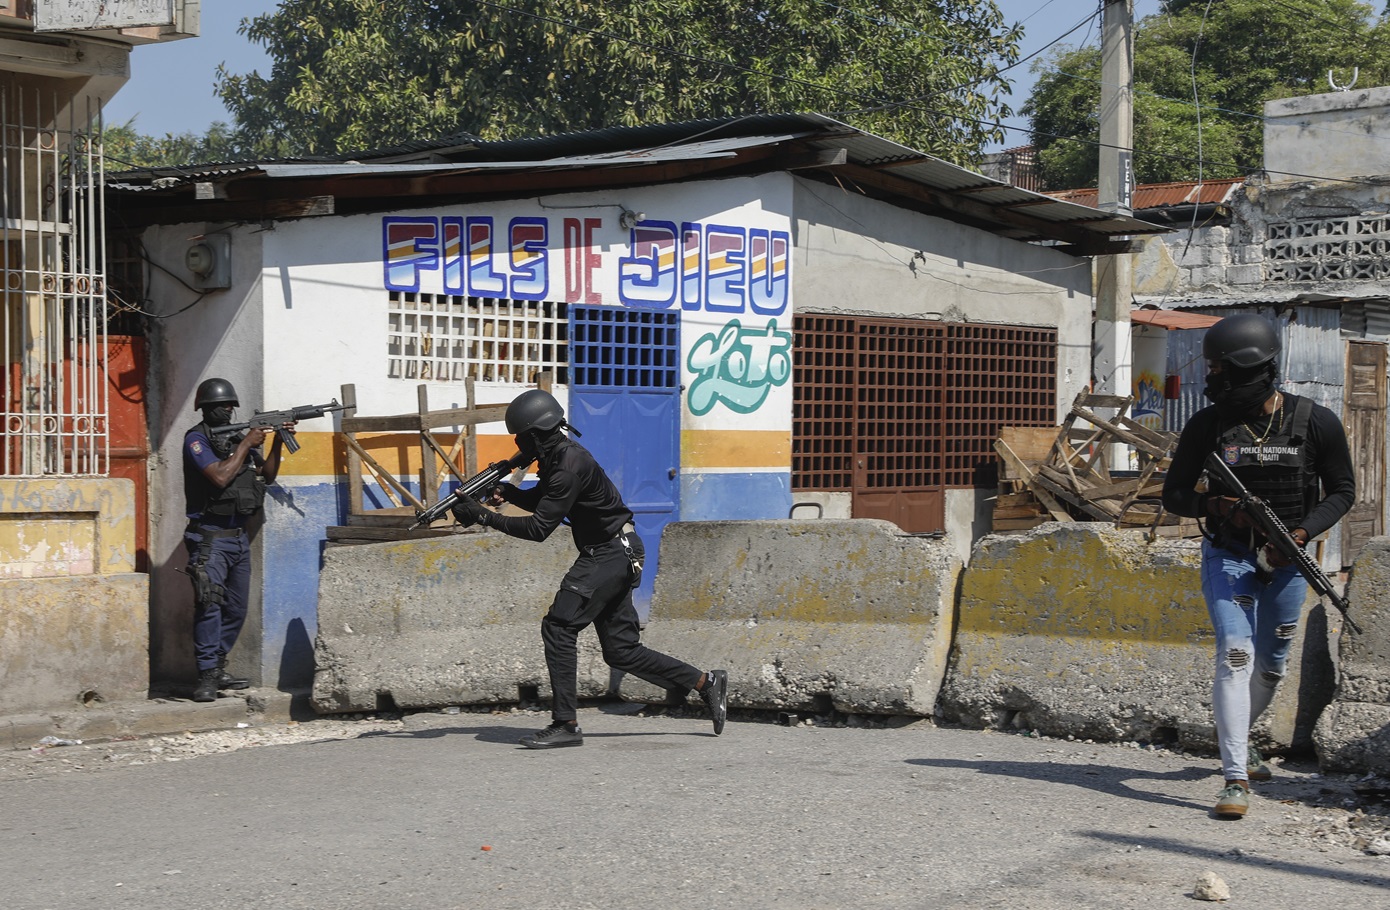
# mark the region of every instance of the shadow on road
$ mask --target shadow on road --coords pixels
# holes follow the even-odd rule
[[[470,736],[479,742],[511,745],[516,747],[519,738],[534,730],[507,726],[454,726],[395,731],[373,731],[362,734],[359,739],[383,738],[402,739],[432,739],[447,736]],[[584,739],[605,739],[622,740],[644,738],[708,737],[713,735],[707,728],[685,732],[658,731],[636,732],[605,732],[601,733],[585,731]],[[544,722],[539,722],[534,729],[539,730],[544,726]]]
[[[1118,797],[1159,804],[1207,811],[1207,804],[1138,789],[1126,782],[1132,780],[1142,780],[1156,783],[1166,781],[1196,781],[1216,777],[1210,768],[1189,767],[1174,771],[1159,773],[1112,765],[987,761],[973,761],[954,759],[919,758],[906,760],[908,764],[928,767],[972,770],[985,774],[1076,786]]]

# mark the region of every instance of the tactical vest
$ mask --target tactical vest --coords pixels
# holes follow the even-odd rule
[[[226,487],[219,488],[194,464],[185,456],[184,463],[185,497],[189,514],[225,517],[233,515],[251,515],[262,507],[266,488],[254,468],[254,457],[249,455],[238,473]],[[237,444],[228,434],[214,435],[204,422],[189,430],[185,437],[194,433],[202,433],[210,442],[212,450],[219,460],[225,459],[235,451]]]
[[[1231,426],[1218,436],[1215,450],[1250,492],[1264,500],[1287,527],[1294,528],[1312,510],[1318,501],[1319,483],[1308,449],[1308,432],[1314,402],[1306,398],[1285,394],[1283,404],[1286,414],[1292,405],[1292,415],[1284,418],[1281,426],[1259,443],[1251,428],[1262,422],[1260,418]]]

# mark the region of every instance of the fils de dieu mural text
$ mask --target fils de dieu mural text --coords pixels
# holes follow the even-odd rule
[[[503,220],[488,216],[383,217],[383,265],[386,290],[420,293],[427,283],[447,294],[527,300],[558,300],[595,306],[614,302],[629,307],[691,311],[735,316],[719,328],[694,340],[685,365],[695,376],[687,393],[691,413],[701,416],[721,404],[740,414],[756,412],[774,387],[786,384],[791,374],[791,333],[778,330],[776,317],[787,313],[790,302],[790,232],[717,223],[646,221],[629,229],[626,250],[617,257],[616,302],[604,291],[614,285],[603,279],[604,257],[594,235],[603,228],[603,218],[560,218],[558,239],[549,218],[540,216]]]

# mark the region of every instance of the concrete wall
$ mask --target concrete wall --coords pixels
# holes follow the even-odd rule
[[[1207,750],[1216,747],[1210,699],[1215,660],[1214,637],[1201,592],[1198,542],[1145,539],[1141,533],[1118,531],[1100,523],[1047,524],[1021,534],[990,536],[979,542],[961,587],[956,636],[940,706],[942,717],[974,727],[1033,730],[1049,735],[1096,739],[1172,742]],[[1322,609],[1310,601],[1286,676],[1273,704],[1256,728],[1256,741],[1277,749],[1309,744],[1316,715],[1331,696],[1331,668]]]
[[[515,703],[524,693],[548,699],[550,692],[539,625],[576,553],[567,529],[560,529],[543,544],[517,540],[495,531],[478,529],[443,538],[330,548],[326,551],[319,586],[313,705],[324,713],[395,708],[407,709],[464,704]],[[603,695],[610,679],[592,631],[581,635],[580,697]]]
[[[1353,568],[1347,590],[1351,616],[1361,632],[1344,631],[1340,641],[1339,682],[1334,699],[1317,723],[1315,741],[1321,766],[1326,770],[1390,774],[1390,537],[1377,537],[1362,548]]]
[[[1274,181],[1297,181],[1315,177],[1323,179],[1348,178],[1390,174],[1390,150],[1383,139],[1390,130],[1390,87],[1373,87],[1270,101],[1264,104],[1264,165]]]
[[[684,522],[668,525],[661,541],[662,568],[657,578],[645,643],[705,669],[728,668],[730,704],[738,707],[809,709],[833,707],[843,712],[931,715],[945,666],[960,561],[945,542],[904,534],[891,523],[878,520]],[[665,695],[642,681],[624,679],[621,693],[640,700],[661,700]]]
[[[134,572],[135,520],[133,485],[130,480],[95,478],[0,478],[0,715],[20,714],[145,695],[148,687],[148,576]]]

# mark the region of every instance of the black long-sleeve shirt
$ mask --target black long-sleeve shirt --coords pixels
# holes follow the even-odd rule
[[[546,540],[562,522],[568,519],[575,544],[580,549],[612,540],[633,517],[616,487],[588,450],[574,441],[564,437],[540,458],[537,485],[524,489],[503,483],[500,488],[504,499],[530,512],[528,516],[493,515],[488,521],[489,525],[511,536],[537,541]]]
[[[1302,527],[1312,539],[1334,526],[1351,508],[1355,500],[1354,470],[1345,431],[1339,419],[1326,407],[1314,403],[1309,422],[1307,448],[1314,472],[1320,479],[1323,497],[1303,519],[1289,528]],[[1203,517],[1203,496],[1196,491],[1195,486],[1203,470],[1206,457],[1216,449],[1217,441],[1227,430],[1241,422],[1237,419],[1223,419],[1215,405],[1197,412],[1184,427],[1174,456],[1167,472],[1162,496],[1164,507],[1175,514],[1190,517]],[[1282,410],[1287,416],[1293,409],[1287,406]]]

